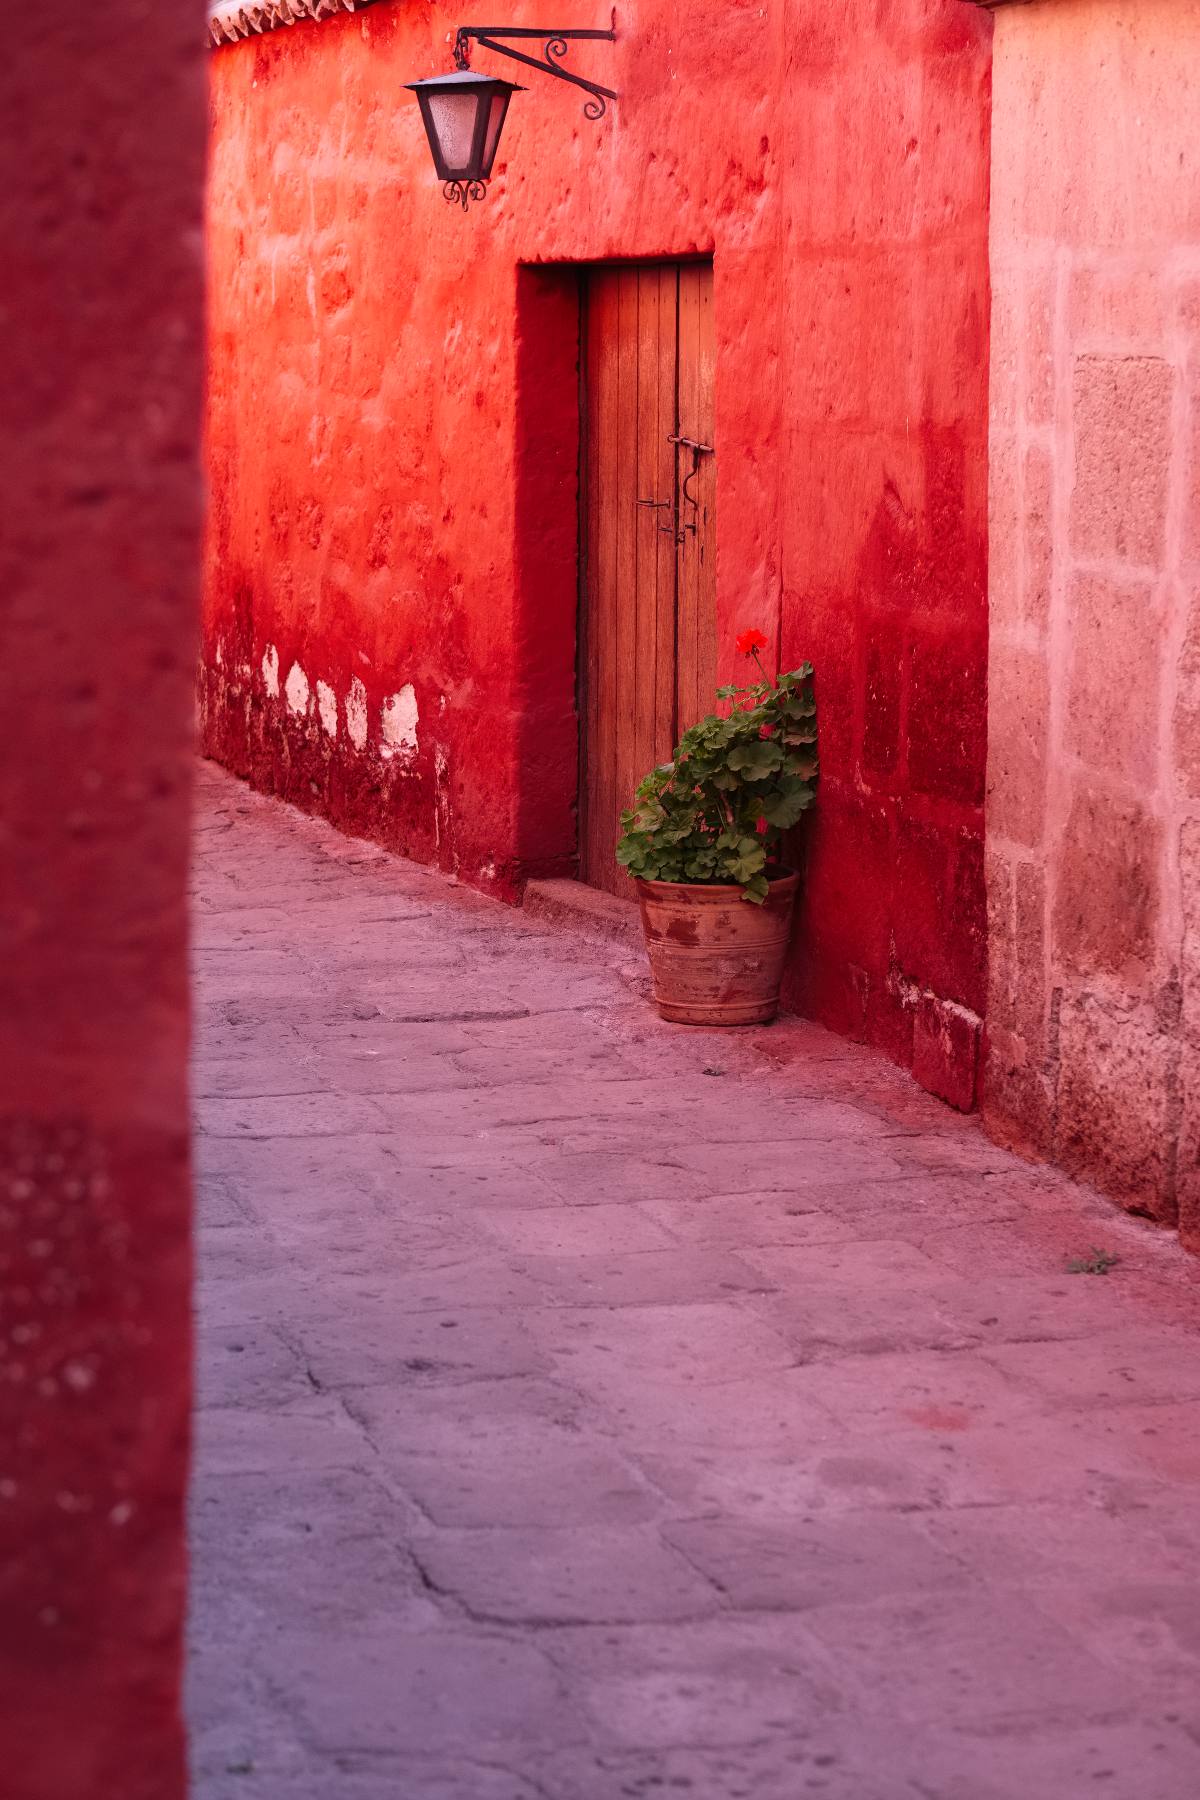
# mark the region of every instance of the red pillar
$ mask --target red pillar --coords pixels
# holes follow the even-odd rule
[[[0,1100],[0,1787],[6,1800],[170,1800],[185,1790],[179,1697],[184,1576],[183,1510],[190,1388],[185,885],[201,500],[198,454],[202,307],[201,207],[204,146],[203,10],[199,1],[75,0],[6,19],[0,55]]]

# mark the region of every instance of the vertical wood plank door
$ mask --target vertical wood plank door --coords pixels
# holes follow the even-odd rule
[[[620,816],[644,773],[669,757],[681,731],[712,708],[716,660],[715,559],[714,348],[711,263],[599,267],[584,275],[581,370],[582,406],[580,661],[581,764],[580,875],[585,882],[618,893],[629,893],[628,877],[614,863]]]

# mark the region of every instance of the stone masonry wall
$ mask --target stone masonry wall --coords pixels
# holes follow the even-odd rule
[[[1200,459],[1200,149],[1195,99],[1200,79],[1200,0],[1040,0],[997,12],[994,52],[988,849],[990,994],[986,1113],[994,1134],[1050,1155],[1200,1244]]]

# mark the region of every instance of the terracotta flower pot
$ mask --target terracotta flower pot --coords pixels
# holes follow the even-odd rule
[[[766,1022],[775,1017],[799,877],[791,872],[771,880],[767,899],[759,906],[744,899],[738,886],[636,880],[656,1005],[663,1019],[699,1025],[742,1025]]]

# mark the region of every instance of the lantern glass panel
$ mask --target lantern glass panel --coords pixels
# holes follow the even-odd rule
[[[437,137],[443,163],[451,176],[473,175],[472,156],[476,141],[476,128],[481,96],[472,92],[429,95],[428,102],[430,118]]]
[[[482,161],[482,172],[485,179],[490,175],[510,96],[507,91],[493,95],[486,133]]]

